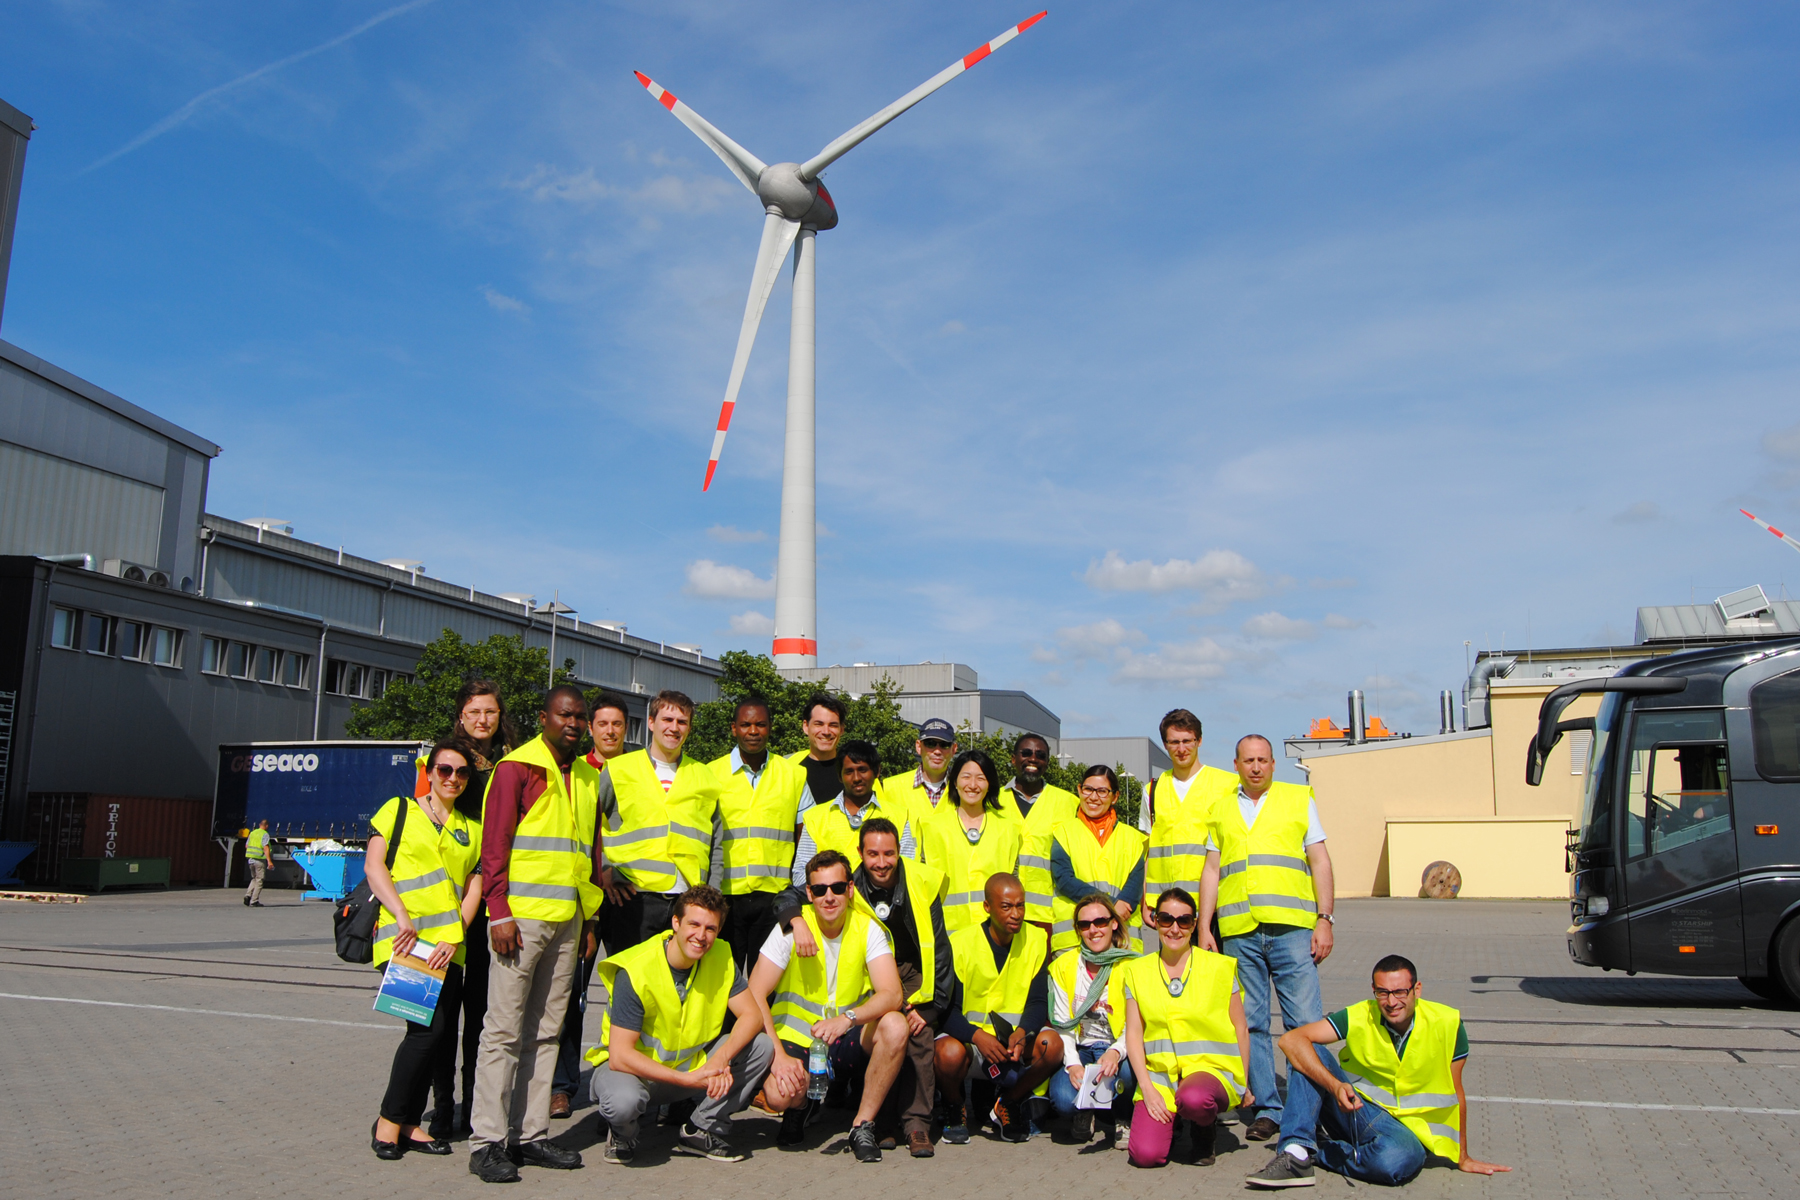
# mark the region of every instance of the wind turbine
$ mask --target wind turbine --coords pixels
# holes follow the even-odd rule
[[[1793,537],[1774,527],[1769,523],[1757,517],[1746,510],[1740,509],[1740,512],[1756,524],[1800,552],[1800,541]]]
[[[804,163],[765,164],[643,73],[633,72],[650,94],[702,140],[756,197],[766,215],[743,319],[703,483],[704,492],[712,482],[762,315],[782,265],[792,247],[794,262],[786,425],[772,653],[777,667],[817,666],[816,586],[815,389],[815,233],[837,226],[837,207],[820,178],[822,171],[866,138],[1042,19],[1042,11],[993,38],[836,139]]]

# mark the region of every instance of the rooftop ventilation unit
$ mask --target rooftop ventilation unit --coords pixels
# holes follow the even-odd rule
[[[170,578],[168,574],[151,566],[132,562],[118,558],[107,558],[102,561],[102,573],[129,581],[165,588],[170,586]]]
[[[1751,586],[1717,598],[1715,604],[1727,625],[1771,612],[1772,607],[1760,584]]]

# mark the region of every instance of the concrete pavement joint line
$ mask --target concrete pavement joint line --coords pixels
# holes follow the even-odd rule
[[[0,993],[0,999],[8,999],[66,1003],[96,1006],[136,1009],[214,1016],[222,1016],[299,1023],[309,1023],[394,1032],[398,1027],[393,1025],[314,1018],[224,1010],[215,1010],[151,1004],[108,1001],[91,999],[7,993]]]
[[[1468,1101],[1486,1103],[1660,1111],[1729,1113],[1734,1114],[1800,1116],[1800,1109],[1619,1102],[1582,1100],[1471,1096],[1466,1097]]]
[[[315,981],[262,979],[231,975],[218,975],[183,972],[156,971],[140,968],[124,968],[0,960],[0,966],[14,966],[32,969],[45,969],[99,973],[111,973],[153,977],[261,984],[271,986],[345,990],[370,991],[379,986],[378,980],[367,984],[332,983]]]
[[[195,963],[220,966],[247,966],[269,969],[335,971],[341,973],[366,972],[367,968],[329,964],[273,964],[266,962],[250,962],[239,960],[221,960],[138,953],[124,951],[0,945],[0,951],[28,953],[135,959],[166,963]]]

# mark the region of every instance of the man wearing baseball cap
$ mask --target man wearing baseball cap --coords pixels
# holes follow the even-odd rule
[[[954,728],[943,718],[931,718],[920,726],[915,746],[920,764],[912,771],[895,774],[881,781],[881,791],[889,807],[912,813],[912,826],[919,829],[947,792],[948,766],[959,750]]]

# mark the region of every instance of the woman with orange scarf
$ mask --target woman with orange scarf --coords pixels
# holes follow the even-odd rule
[[[1076,903],[1096,891],[1110,897],[1127,929],[1143,896],[1146,837],[1141,831],[1119,821],[1114,807],[1119,784],[1112,768],[1097,764],[1087,769],[1080,783],[1078,812],[1053,829],[1050,862],[1054,890],[1051,955],[1076,947],[1081,942],[1074,925]],[[1131,948],[1141,953],[1142,945],[1134,936]]]

